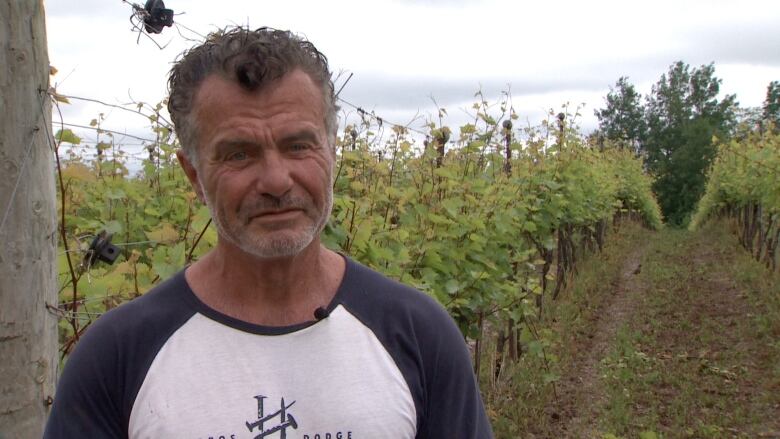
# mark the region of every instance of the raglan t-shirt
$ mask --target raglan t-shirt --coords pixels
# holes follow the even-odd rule
[[[201,439],[284,438],[319,439],[492,438],[492,434],[471,367],[469,352],[458,329],[440,305],[427,296],[348,259],[343,281],[326,312],[310,322],[286,327],[259,326],[231,318],[204,305],[189,288],[182,271],[143,296],[106,313],[91,326],[69,358],[59,384],[44,438],[180,438]]]

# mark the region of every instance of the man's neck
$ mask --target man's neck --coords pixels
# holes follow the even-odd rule
[[[222,241],[216,248],[186,270],[185,277],[196,296],[208,306],[222,313],[246,322],[270,326],[287,326],[312,320],[314,309],[328,305],[336,293],[344,274],[345,262],[343,257],[323,247],[317,239],[298,254],[291,257],[268,259],[256,257]]]

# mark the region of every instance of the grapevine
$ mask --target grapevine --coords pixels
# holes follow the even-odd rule
[[[533,325],[548,300],[554,300],[575,273],[577,262],[585,252],[600,250],[611,224],[632,217],[652,228],[661,227],[661,216],[639,159],[628,151],[594,146],[584,139],[572,122],[574,115],[561,113],[554,122],[519,130],[511,128],[517,117],[502,100],[500,114],[490,114],[491,106],[479,96],[472,122],[455,130],[438,121],[427,125],[428,139],[402,127],[383,128],[376,119],[366,118],[360,123],[346,126],[337,138],[333,215],[323,234],[323,243],[404,283],[410,284],[439,301],[454,318],[466,338],[474,342],[474,367],[479,373],[481,351],[488,327],[499,328],[497,343],[502,347],[494,367],[498,374],[505,357],[515,361],[521,352],[539,356],[549,368],[548,339]],[[156,141],[147,145],[138,171],[130,172],[131,156],[106,133],[96,145],[80,145],[81,139],[64,127],[56,134],[60,142],[72,146],[61,162],[64,242],[60,266],[67,266],[67,258],[84,250],[93,234],[103,229],[113,234],[124,255],[115,266],[99,266],[61,274],[61,327],[63,356],[71,349],[78,334],[103,312],[144,293],[216,244],[216,232],[209,225],[209,210],[198,202],[175,158],[177,142],[157,106],[144,106]]]
[[[706,191],[700,202],[691,223],[691,228],[698,228],[711,217],[725,217],[730,220],[739,238],[741,245],[759,261],[763,261],[767,267],[774,271],[778,266],[778,256],[777,251],[780,240],[780,136],[772,126],[762,131],[753,131],[726,142],[719,143],[717,156],[711,168]]]

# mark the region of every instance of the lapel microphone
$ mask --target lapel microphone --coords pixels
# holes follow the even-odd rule
[[[317,307],[314,311],[313,316],[314,314],[314,318],[318,321],[322,320],[328,317],[329,313],[327,309],[323,307]]]

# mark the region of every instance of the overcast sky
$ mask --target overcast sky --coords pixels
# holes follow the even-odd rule
[[[229,24],[277,27],[304,35],[328,56],[332,71],[353,75],[340,96],[391,121],[407,124],[416,114],[427,116],[436,111],[431,97],[451,115],[449,124],[455,127],[465,122],[475,92],[481,89],[487,98],[498,99],[502,90],[511,89],[512,103],[522,120],[537,125],[550,107],[558,111],[567,101],[573,106],[585,103],[580,124],[587,133],[598,125],[593,110],[602,107],[607,90],[621,76],[626,76],[644,95],[674,61],[682,60],[694,67],[714,61],[722,93],[735,93],[741,106],[761,106],[769,81],[780,80],[780,0],[644,1],[475,1],[471,0],[385,1],[332,0],[328,1],[166,0],[166,6],[176,12],[175,21],[201,34]],[[133,100],[155,103],[165,98],[167,72],[179,53],[193,44],[182,37],[200,38],[184,29],[166,28],[161,35],[152,37],[163,49],[131,29],[131,7],[120,0],[46,0],[49,60],[60,72],[53,78],[61,94],[81,96],[118,104]],[[147,122],[130,114],[93,104],[73,101],[62,109],[67,122],[85,125],[100,112],[107,113],[106,128],[148,137]],[[419,129],[422,120],[411,125]]]

